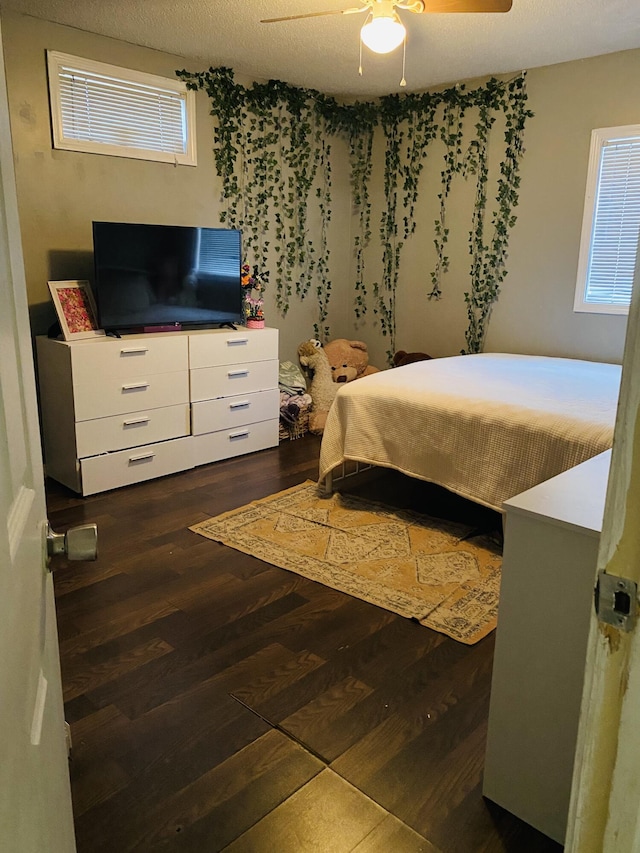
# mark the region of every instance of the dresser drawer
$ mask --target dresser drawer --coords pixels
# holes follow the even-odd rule
[[[274,389],[278,388],[278,378],[279,362],[275,360],[232,364],[198,369],[190,371],[191,395],[191,401],[200,401],[213,399],[219,397],[247,394],[253,392]]]
[[[169,333],[155,337],[140,335],[120,339],[104,338],[88,342],[83,346],[74,346],[71,350],[72,369],[75,383],[83,386],[90,382],[97,383],[108,377],[117,377],[124,380],[134,376],[188,370],[188,336],[177,333]]]
[[[124,379],[112,376],[84,378],[82,382],[74,380],[74,400],[76,421],[95,419],[113,415],[187,403],[189,399],[189,376],[187,370],[173,373],[155,374],[140,374]]]
[[[242,427],[205,434],[192,437],[193,447],[193,463],[197,466],[271,447],[277,446],[279,441],[278,430],[279,423],[278,418],[253,424]]]
[[[76,450],[78,458],[98,455],[105,452],[120,450],[189,435],[190,422],[188,404],[152,409],[121,415],[78,422],[76,426]]]
[[[279,393],[277,389],[193,403],[192,409],[192,434],[197,435],[272,419],[279,416]]]
[[[89,495],[184,470],[193,467],[191,436],[144,446],[133,449],[86,458],[80,460],[82,495]]]
[[[219,330],[214,333],[193,333],[189,335],[189,360],[191,369],[195,369],[220,365],[231,365],[240,362],[249,362],[278,359],[278,330],[269,328],[257,330],[244,329],[236,331]]]

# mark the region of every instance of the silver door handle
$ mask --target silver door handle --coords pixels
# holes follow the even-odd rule
[[[66,533],[56,533],[47,521],[46,529],[47,551],[48,559],[63,553],[70,561],[92,561],[97,559],[97,524],[93,523],[85,524],[69,528]]]

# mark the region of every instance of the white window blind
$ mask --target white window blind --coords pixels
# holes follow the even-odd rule
[[[48,51],[49,78],[54,144],[55,148],[195,165],[194,93],[188,90],[183,82],[92,61],[55,52]]]
[[[632,293],[640,229],[640,125],[616,128],[606,128],[593,131],[576,292],[575,310],[602,313],[627,313]]]
[[[199,229],[199,238],[197,268],[202,274],[215,274],[231,278],[239,276],[240,238],[240,232],[235,230],[215,229]]]

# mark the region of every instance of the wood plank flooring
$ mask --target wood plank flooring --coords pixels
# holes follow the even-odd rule
[[[78,853],[125,853],[129,851],[318,853],[498,853],[556,853],[562,848],[480,796],[494,637],[466,647],[413,622],[227,548],[188,531],[189,525],[317,476],[318,438],[307,436],[274,449],[108,493],[81,499],[54,482],[47,481],[49,518],[55,530],[93,520],[99,527],[99,559],[93,563],[60,563],[55,580],[66,717],[73,731],[71,774]],[[360,492],[393,504],[499,529],[496,515],[390,472]]]

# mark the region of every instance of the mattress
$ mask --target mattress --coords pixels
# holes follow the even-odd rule
[[[612,447],[621,372],[620,365],[553,357],[485,353],[429,360],[391,369],[351,382],[340,389],[328,415],[320,452],[320,480],[346,459],[391,468],[417,478],[436,483],[457,494],[499,511],[504,501]]]

